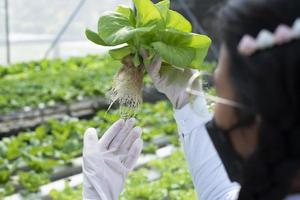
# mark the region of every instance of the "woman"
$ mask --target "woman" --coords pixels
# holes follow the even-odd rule
[[[161,59],[155,59],[151,65],[146,67],[158,90],[165,93],[175,108],[175,118],[178,125],[181,140],[192,177],[199,199],[203,200],[228,199],[253,200],[267,200],[300,199],[300,132],[300,17],[300,0],[231,0],[222,9],[220,13],[220,29],[222,44],[218,66],[214,74],[214,81],[218,98],[213,98],[216,102],[214,117],[210,115],[206,108],[205,101],[210,95],[199,96],[190,107],[189,95],[185,92],[188,87],[193,94],[195,89],[191,90],[189,80],[196,77],[193,71],[186,69],[183,73],[173,69],[161,67]],[[141,128],[133,128],[133,122],[131,120],[124,122],[118,120],[98,143],[94,129],[89,129],[85,136],[83,172],[85,176],[84,189],[84,199],[107,199],[116,200],[122,190],[127,173],[131,170],[142,148],[142,143],[139,137],[141,133]],[[130,135],[125,140],[125,134],[131,131]],[[195,110],[201,111],[201,115],[195,114]]]

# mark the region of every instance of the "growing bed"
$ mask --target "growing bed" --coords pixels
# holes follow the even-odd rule
[[[42,121],[34,126],[21,131],[10,131],[11,136],[2,138],[0,142],[0,199],[56,199],[65,200],[81,199],[81,187],[82,181],[81,166],[82,160],[81,156],[83,133],[87,127],[96,127],[100,136],[115,121],[120,117],[117,110],[106,112],[107,101],[104,107],[97,107],[92,100],[99,101],[109,89],[111,80],[119,64],[106,56],[88,56],[83,58],[73,58],[66,60],[43,61],[17,64],[10,67],[0,67],[0,104],[1,122],[22,112],[23,121],[28,113],[35,113],[36,110],[45,114],[47,110],[57,108],[70,107],[77,103],[77,108],[87,108],[92,104],[93,112],[82,118],[69,112],[62,112],[57,119],[53,117],[48,118],[44,116]],[[176,124],[173,118],[172,106],[166,100],[154,103],[145,103],[141,106],[137,116],[139,126],[143,127],[144,150],[136,170],[128,178],[125,191],[119,199],[172,199],[177,200],[196,199],[195,194],[180,147]],[[150,82],[147,76],[145,82],[149,86]],[[153,93],[148,93],[149,97],[153,97]],[[58,116],[57,112],[53,112],[54,116]],[[77,109],[78,113],[84,111]]]

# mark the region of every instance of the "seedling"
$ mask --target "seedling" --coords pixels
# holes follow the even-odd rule
[[[107,12],[101,16],[98,22],[98,31],[94,32],[88,29],[86,31],[86,35],[88,39],[97,44],[103,46],[118,46],[118,48],[109,51],[111,57],[121,61],[123,65],[119,72],[115,75],[110,93],[111,103],[118,102],[121,107],[121,116],[127,118],[135,114],[136,109],[142,101],[142,95],[144,68],[145,65],[150,64],[151,60],[155,55],[159,55],[163,59],[163,65],[181,67],[200,68],[206,55],[211,42],[210,38],[204,35],[192,33],[192,26],[190,22],[179,13],[170,9],[170,0],[165,0],[155,4],[148,0],[133,0],[136,10],[136,14],[131,8],[120,6],[113,12]],[[145,50],[148,54],[148,58],[143,60],[141,56],[141,50]]]

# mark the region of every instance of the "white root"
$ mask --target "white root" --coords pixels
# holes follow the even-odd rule
[[[109,94],[112,104],[111,102],[110,108],[113,103],[118,102],[120,106],[121,117],[126,118],[132,117],[135,113],[137,108],[142,102],[143,77],[144,69],[142,65],[135,67],[132,61],[132,57],[127,56],[123,61],[123,66],[114,77],[113,82],[112,88]]]

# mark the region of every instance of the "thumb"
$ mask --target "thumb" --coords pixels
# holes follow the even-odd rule
[[[159,55],[156,55],[153,59],[151,63],[152,64],[146,65],[145,66],[145,67],[148,73],[152,79],[154,83],[158,82],[160,80],[160,76],[159,72],[161,68],[162,62],[162,61]]]
[[[139,54],[140,52],[141,57],[142,55],[143,60],[146,60],[148,58],[148,54],[146,50],[147,49],[141,48]]]

